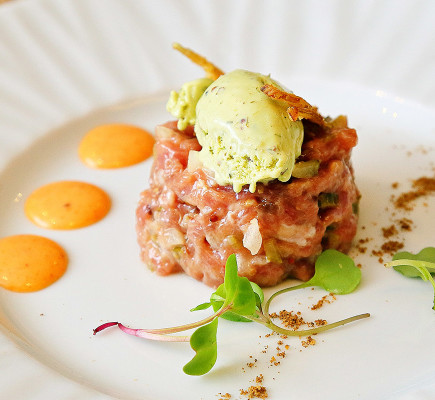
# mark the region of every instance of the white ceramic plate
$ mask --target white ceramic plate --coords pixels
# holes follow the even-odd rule
[[[66,398],[95,399],[218,399],[220,393],[229,393],[237,400],[261,373],[271,399],[295,398],[306,399],[428,399],[434,397],[435,314],[431,307],[433,293],[428,283],[406,279],[384,267],[368,252],[382,243],[381,227],[391,224],[391,182],[400,182],[399,192],[409,187],[411,179],[433,175],[435,152],[434,108],[435,64],[433,43],[435,7],[428,1],[303,1],[239,1],[161,1],[157,2],[77,0],[19,0],[0,6],[0,227],[1,237],[19,233],[37,233],[56,240],[68,251],[71,261],[66,275],[47,290],[22,295],[1,290],[0,383],[2,398],[25,399]],[[358,130],[360,141],[354,153],[356,176],[362,195],[359,238],[371,237],[366,255],[356,254],[356,261],[362,264],[363,280],[358,290],[313,313],[307,309],[325,293],[305,291],[276,301],[274,309],[297,309],[307,316],[331,321],[368,311],[372,318],[318,336],[316,347],[303,348],[298,338],[287,340],[290,348],[279,366],[270,365],[278,337],[266,338],[261,326],[220,323],[218,363],[210,374],[197,378],[185,376],[180,369],[193,356],[188,344],[159,344],[128,336],[115,329],[92,336],[92,329],[107,320],[119,320],[132,327],[160,327],[192,321],[207,312],[191,314],[189,308],[208,299],[211,290],[183,275],[160,278],[144,268],[139,259],[134,230],[134,212],[140,191],[147,187],[150,162],[116,171],[92,171],[80,163],[75,152],[82,135],[93,126],[113,121],[137,124],[150,130],[170,117],[164,109],[168,90],[202,73],[170,48],[170,43],[176,40],[201,52],[226,70],[242,67],[272,75],[330,115],[348,114],[350,124]],[[61,179],[81,179],[102,186],[113,197],[113,208],[107,218],[91,227],[69,232],[42,231],[25,219],[22,204],[29,192],[42,184]],[[434,197],[419,202],[410,217],[414,222],[413,232],[402,235],[408,250],[417,251],[426,246],[434,246]],[[246,367],[251,357],[258,359],[253,368]]]

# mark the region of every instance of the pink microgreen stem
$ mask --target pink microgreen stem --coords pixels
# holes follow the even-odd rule
[[[93,330],[93,335],[95,335],[99,332],[106,329],[106,328],[111,327],[119,324],[117,323],[119,322],[109,322],[104,324],[103,324],[99,326]]]
[[[147,330],[141,329],[135,329],[129,328],[125,326],[118,322],[118,327],[124,332],[128,334],[147,339],[152,340],[162,341],[175,342],[186,342],[190,341],[190,336],[173,336],[165,334],[160,334],[148,332]]]
[[[175,341],[182,342],[190,340],[190,336],[169,336],[169,334],[180,332],[187,330],[194,329],[209,323],[227,311],[231,308],[231,303],[226,306],[221,308],[214,314],[202,320],[192,323],[180,326],[158,329],[137,329],[129,328],[118,322],[109,322],[101,325],[94,329],[93,334],[95,334],[105,329],[116,325],[124,332],[128,334],[151,340],[166,341]]]
[[[162,334],[155,333],[142,329],[135,329],[129,328],[120,323],[116,322],[110,322],[99,326],[93,331],[94,335],[99,332],[105,329],[116,325],[124,332],[128,334],[147,339],[151,340],[171,342],[187,342],[190,340],[190,336],[173,336]]]

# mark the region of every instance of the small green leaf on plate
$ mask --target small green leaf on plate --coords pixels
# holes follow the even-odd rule
[[[407,277],[414,278],[420,278],[425,281],[429,281],[434,289],[434,297],[433,308],[435,311],[435,282],[432,276],[435,272],[435,247],[428,247],[423,249],[418,254],[413,254],[405,251],[397,253],[393,256],[393,260],[385,265],[388,267],[393,267],[398,272]]]
[[[262,292],[259,287],[251,282],[245,277],[240,277],[238,274],[238,270],[236,257],[234,254],[229,256],[226,263],[225,272],[224,283],[217,288],[216,292],[212,295],[211,300],[214,310],[216,311],[222,306],[231,305],[231,313],[243,316],[253,315],[255,312],[257,304],[257,300],[256,293],[261,299]],[[245,319],[235,319],[233,315],[230,319],[234,321],[242,321]],[[220,298],[225,299],[222,304],[216,299]]]
[[[208,302],[200,304],[199,305],[191,309],[190,311],[195,311],[204,310],[210,307],[211,305],[212,307],[212,303],[211,302]]]
[[[361,279],[361,271],[350,257],[334,249],[328,249],[319,256],[315,264],[315,274],[306,284],[306,286],[318,286],[323,288],[326,290],[335,294],[347,294],[352,292],[358,285]]]
[[[216,338],[218,323],[218,318],[215,318],[212,322],[197,329],[192,335],[190,341],[191,347],[196,353],[194,357],[183,368],[184,372],[189,375],[202,375],[210,371],[216,362],[217,356],[217,342]]]

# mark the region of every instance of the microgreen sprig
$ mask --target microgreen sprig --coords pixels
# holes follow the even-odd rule
[[[189,341],[192,348],[195,352],[195,356],[184,366],[183,371],[189,375],[203,375],[211,370],[217,360],[217,342],[216,337],[219,317],[236,322],[257,322],[278,333],[290,336],[305,336],[319,333],[369,316],[368,312],[330,324],[309,329],[296,331],[283,328],[273,323],[269,313],[271,301],[279,295],[291,291],[307,287],[320,287],[335,294],[346,294],[352,292],[359,284],[361,277],[361,271],[355,265],[351,258],[335,250],[327,250],[318,257],[315,266],[315,274],[309,281],[276,292],[266,302],[262,289],[257,285],[246,278],[238,275],[236,258],[234,254],[227,258],[224,281],[211,296],[209,302],[202,303],[190,311],[204,310],[210,307],[215,311],[212,315],[200,321],[176,327],[159,329],[131,329],[117,322],[111,322],[101,325],[94,330],[94,334],[112,326],[117,326],[126,333],[152,340],[171,341]],[[197,328],[191,336],[177,336],[172,334]]]
[[[420,278],[425,281],[429,281],[433,287],[434,291],[434,297],[433,308],[435,311],[435,281],[432,275],[435,275],[435,247],[428,247],[423,249],[418,254],[413,254],[405,251],[396,253],[393,257],[393,261],[385,264],[388,267],[392,267],[404,276],[412,278]]]

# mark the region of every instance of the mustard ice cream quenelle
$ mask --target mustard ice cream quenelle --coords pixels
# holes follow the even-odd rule
[[[194,124],[195,132],[202,149],[197,156],[203,165],[214,172],[215,179],[219,185],[232,185],[235,192],[239,192],[244,185],[249,185],[250,192],[255,192],[257,182],[266,183],[275,179],[285,182],[290,179],[296,158],[300,155],[303,138],[303,126],[301,121],[292,121],[287,112],[288,105],[283,101],[272,99],[261,91],[262,85],[271,84],[284,90],[277,82],[267,76],[244,70],[236,70],[221,76],[209,85],[198,99],[192,118],[192,104],[184,109],[189,111],[188,121]],[[185,120],[184,115],[174,113],[177,107],[170,106],[171,99],[167,108],[175,117]],[[188,98],[180,92],[179,98]],[[184,86],[183,91],[189,90]]]
[[[196,106],[200,98],[209,85],[214,81],[209,78],[200,78],[186,83],[181,88],[179,92],[171,91],[169,99],[166,108],[174,117],[178,118],[177,126],[179,130],[184,130],[189,125],[194,125],[196,120]]]

